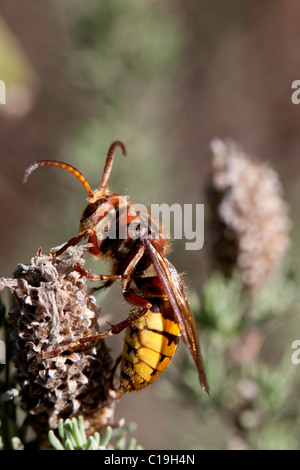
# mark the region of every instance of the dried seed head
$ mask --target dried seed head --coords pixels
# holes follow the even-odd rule
[[[113,362],[103,341],[85,343],[72,350],[67,350],[52,358],[43,359],[41,353],[53,349],[63,342],[99,333],[97,321],[100,311],[90,293],[84,279],[74,270],[74,266],[84,266],[82,255],[88,245],[69,249],[57,258],[39,254],[32,259],[30,265],[18,265],[13,279],[0,279],[0,289],[6,286],[12,291],[17,301],[17,305],[9,314],[15,351],[16,378],[21,390],[22,406],[28,414],[28,421],[40,435],[45,435],[49,429],[57,427],[58,419],[80,415],[84,416],[88,428],[87,432],[93,432],[102,426],[112,422],[114,402],[107,378]]]
[[[287,215],[287,206],[282,197],[282,188],[277,174],[270,166],[248,155],[233,140],[224,141],[216,139],[211,142],[212,156],[212,172],[208,190],[208,198],[212,213],[212,218],[210,228],[210,238],[215,258],[219,266],[225,274],[229,274],[234,266],[241,268],[244,284],[248,287],[260,287],[267,281],[278,265],[286,252],[289,242],[290,221]]]

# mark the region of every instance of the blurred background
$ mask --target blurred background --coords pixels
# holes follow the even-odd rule
[[[111,142],[117,139],[124,141],[128,154],[126,158],[117,155],[110,180],[110,188],[122,194],[127,194],[140,203],[205,203],[205,185],[211,169],[210,142],[215,137],[235,139],[250,153],[269,163],[279,173],[293,223],[291,256],[297,265],[300,247],[298,239],[300,215],[298,200],[300,185],[299,159],[300,141],[299,124],[300,108],[291,102],[292,82],[300,78],[300,3],[296,0],[236,0],[160,1],[50,0],[44,2],[9,0],[0,3],[0,79],[6,83],[6,104],[0,104],[0,180],[2,229],[0,233],[1,276],[10,276],[19,262],[27,263],[40,246],[45,252],[75,235],[85,203],[85,191],[75,178],[65,172],[49,168],[34,173],[26,185],[22,184],[23,173],[31,162],[40,159],[59,159],[76,166],[86,177],[92,188],[99,185],[106,153]],[[142,392],[125,396],[117,407],[116,417],[136,422],[138,443],[149,449],[219,448],[238,447],[239,443],[229,443],[226,424],[214,410],[210,409],[206,398],[188,403],[170,395],[167,377]],[[184,240],[175,240],[169,260],[183,273],[194,298],[201,296],[203,284],[210,276],[207,250],[185,251]],[[102,300],[103,312],[112,314],[114,322],[127,310],[117,285]],[[269,357],[278,357],[280,329],[267,346]],[[293,322],[283,348],[289,352],[291,341],[297,338],[298,323]],[[122,338],[116,338],[108,345],[120,351]],[[88,260],[92,272],[104,272],[104,268]],[[183,345],[178,355],[188,355]],[[207,411],[206,420],[201,412],[203,405]],[[175,359],[166,373],[177,365]]]

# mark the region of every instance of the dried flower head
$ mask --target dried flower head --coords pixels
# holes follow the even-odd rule
[[[99,333],[97,321],[100,311],[83,278],[74,270],[74,266],[84,267],[82,255],[88,245],[78,247],[70,247],[67,251],[57,258],[39,253],[31,261],[30,265],[19,264],[12,279],[0,279],[0,289],[7,286],[16,297],[17,305],[9,314],[15,351],[16,379],[21,389],[20,393],[23,407],[28,414],[28,421],[40,435],[46,435],[49,429],[55,429],[60,418],[69,418],[80,414],[84,416],[89,434],[112,422],[114,402],[113,392],[109,387],[108,375],[113,362],[103,341],[85,343],[50,358],[43,358],[42,353],[53,349],[65,341],[73,341],[79,338]]]
[[[246,154],[237,143],[231,140],[224,141],[216,139],[211,142],[212,156],[212,171],[208,191],[208,197],[212,212],[212,219],[210,229],[210,237],[216,261],[225,274],[229,274],[234,266],[238,266],[241,270],[244,284],[248,287],[260,287],[267,281],[282,259],[289,244],[290,221],[287,215],[287,206],[282,197],[282,188],[277,174],[268,164]]]

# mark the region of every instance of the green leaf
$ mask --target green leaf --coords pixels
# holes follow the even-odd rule
[[[112,429],[109,425],[105,430],[100,439],[100,445],[103,446],[107,446],[108,443],[112,435]]]
[[[50,430],[48,434],[48,438],[49,442],[55,450],[65,450],[65,449],[61,442],[56,436],[53,430]]]

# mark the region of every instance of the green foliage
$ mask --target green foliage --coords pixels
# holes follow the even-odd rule
[[[80,415],[78,418],[66,419],[65,421],[60,418],[58,425],[58,433],[61,439],[57,437],[53,430],[49,430],[48,437],[49,441],[55,450],[99,450],[107,448],[111,435],[111,429],[109,426],[100,438],[100,433],[95,432],[93,436],[87,437],[84,427],[84,418]]]
[[[138,450],[142,448],[136,444],[136,438],[131,438],[127,444],[127,440],[128,434],[134,430],[136,426],[130,426],[126,428],[115,430],[108,426],[102,435],[97,432],[92,436],[87,437],[84,427],[84,419],[81,415],[77,418],[68,419],[64,420],[60,419],[58,425],[58,437],[53,430],[50,430],[48,436],[49,442],[55,450],[103,450],[107,449],[124,450]]]
[[[216,274],[203,286],[202,297],[202,304],[199,312],[196,312],[196,316],[201,318],[201,323],[221,337],[225,340],[232,337],[242,325],[243,321],[242,317],[243,311],[243,300],[242,285],[240,279],[236,276],[229,280],[225,280],[220,274]]]
[[[300,447],[299,430],[299,409],[296,391],[300,384],[297,374],[298,370],[291,360],[291,343],[297,333],[293,331],[293,320],[299,313],[299,277],[290,264],[261,291],[253,292],[245,290],[237,273],[227,280],[217,272],[203,285],[201,298],[192,295],[191,304],[200,333],[201,344],[211,391],[211,398],[207,397],[200,388],[196,370],[186,351],[181,351],[177,360],[177,368],[170,367],[168,373],[160,383],[158,389],[159,394],[168,400],[194,409],[201,413],[201,419],[207,426],[217,422],[219,427],[223,427],[227,437],[227,448],[268,449],[295,449]],[[171,379],[166,386],[166,378]]]
[[[124,90],[128,87],[126,81],[132,79],[151,80],[160,79],[171,72],[176,66],[176,59],[181,40],[181,32],[176,17],[172,15],[170,10],[161,5],[157,4],[155,8],[145,3],[140,3],[130,0],[125,3],[120,0],[112,2],[98,2],[94,0],[90,0],[88,9],[86,4],[79,2],[72,3],[73,25],[81,67],[92,79],[94,86],[100,89],[113,89]]]
[[[4,80],[6,84],[25,84],[31,86],[35,80],[33,67],[32,67],[21,46],[12,34],[1,17],[0,24],[0,60],[1,80]]]
[[[256,294],[253,300],[253,304],[252,319],[259,321],[267,321],[276,317],[280,318],[288,312],[292,313],[300,300],[299,289],[299,279],[296,271],[291,262],[287,262],[282,271],[280,271],[276,277],[272,281]]]
[[[253,443],[252,447],[256,450],[299,450],[299,440],[297,437],[299,430],[293,425],[289,427],[281,423],[279,424],[270,424],[265,427],[257,436],[250,434],[249,439],[250,444]]]
[[[170,91],[169,80],[178,73],[178,56],[182,53],[184,42],[184,32],[176,14],[170,6],[162,3],[127,1],[102,2],[91,0],[83,3],[77,0],[69,4],[65,2],[59,5],[63,16],[73,34],[74,41],[71,59],[72,75],[93,99],[89,116],[74,128],[70,129],[62,146],[62,159],[72,156],[72,163],[80,169],[84,161],[84,174],[93,186],[99,184],[99,176],[95,175],[95,169],[100,172],[109,144],[116,139],[124,140],[131,160],[135,154],[142,164],[136,165],[134,173],[128,161],[118,162],[111,176],[110,185],[121,192],[130,188],[131,195],[137,195],[139,190],[144,200],[138,196],[141,203],[153,201],[153,182],[157,177],[158,164],[162,175],[167,161],[160,124],[165,112],[162,102]],[[78,208],[70,202],[69,212],[71,224],[77,214]],[[155,189],[158,202],[160,198],[160,192],[165,190],[164,185]]]

